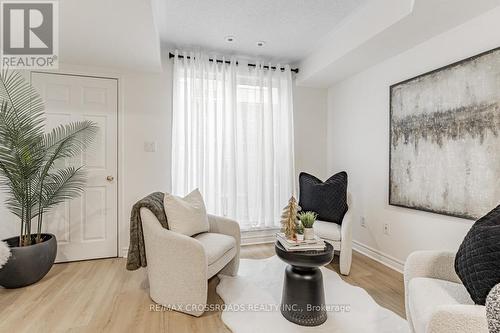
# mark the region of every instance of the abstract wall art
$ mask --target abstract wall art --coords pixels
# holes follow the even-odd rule
[[[469,219],[476,219],[489,211],[500,203],[500,48],[475,56],[405,81],[390,86],[390,139],[389,204]]]

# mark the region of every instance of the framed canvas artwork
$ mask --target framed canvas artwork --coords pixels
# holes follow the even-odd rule
[[[389,203],[393,205],[470,219],[476,219],[489,211],[500,203],[500,47],[405,81],[390,86],[390,142]]]

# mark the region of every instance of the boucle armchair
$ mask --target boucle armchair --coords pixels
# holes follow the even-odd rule
[[[321,221],[319,220],[314,223],[315,234],[331,244],[334,248],[334,250],[340,252],[339,261],[340,271],[342,275],[347,275],[350,273],[352,258],[352,208],[351,210],[352,201],[351,194],[347,193],[347,201],[349,208],[344,217],[341,225],[331,222]]]
[[[239,223],[226,218],[209,215],[209,232],[196,235],[190,237],[163,228],[153,213],[147,208],[140,209],[145,244],[150,295],[153,301],[168,308],[195,316],[199,316],[203,314],[207,301],[208,279],[219,273],[233,276],[237,274],[239,265],[240,241],[241,243]]]
[[[474,304],[466,289],[455,272],[454,266],[455,252],[418,251],[411,254],[407,259],[404,269],[405,301],[407,319],[412,333],[488,333],[488,328],[485,307]]]

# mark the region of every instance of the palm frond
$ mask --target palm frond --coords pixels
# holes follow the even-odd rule
[[[43,112],[43,103],[39,95],[28,82],[27,83],[19,72],[10,72],[6,70],[1,70],[0,76],[0,160],[4,162],[5,166],[15,166],[15,172],[26,179],[30,179],[35,176],[43,161],[44,153],[41,149],[43,134],[44,123]]]
[[[46,182],[44,186],[44,192],[42,204],[43,208],[47,210],[67,200],[80,196],[84,190],[87,177],[81,166],[80,168],[71,167],[66,167],[68,168],[61,169],[54,173],[48,174]]]
[[[58,126],[48,133],[44,135],[43,142],[44,148],[52,159],[57,159],[76,156],[80,154],[92,141],[99,128],[95,123],[87,120],[86,120]]]
[[[0,72],[0,101],[6,105],[2,110],[2,118],[6,125],[10,125],[10,132],[15,131],[22,137],[27,138],[37,137],[43,135],[44,123],[44,105],[41,97],[31,85],[18,71],[9,71],[5,69]]]
[[[0,72],[0,100],[6,100],[10,106],[25,117],[28,122],[32,123],[37,120],[38,116],[43,118],[44,106],[42,98],[30,83],[17,71],[10,71],[5,69]]]
[[[98,130],[97,124],[89,121],[83,121],[65,125],[60,125],[45,135],[44,131],[45,123],[43,102],[40,96],[21,74],[4,70],[0,72],[0,188],[7,193],[6,207],[21,220],[21,237],[29,244],[31,240],[31,220],[38,216],[37,233],[41,232],[44,211],[49,210],[62,202],[79,196],[83,191],[86,179],[85,174],[81,168],[70,167],[57,169],[55,161],[80,155],[90,143]]]

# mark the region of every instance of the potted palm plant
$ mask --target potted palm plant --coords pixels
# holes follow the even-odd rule
[[[18,288],[37,282],[45,276],[53,265],[57,252],[57,243],[54,235],[43,232],[44,214],[63,202],[79,196],[84,188],[86,177],[82,166],[68,166],[60,167],[59,161],[64,160],[68,163],[69,158],[80,155],[96,134],[98,127],[92,122],[86,120],[58,126],[48,132],[45,131],[44,105],[40,96],[19,72],[3,70],[0,75],[0,186],[7,193],[6,207],[20,220],[20,236],[4,240],[10,248],[10,258],[0,270],[0,286],[7,288]]]
[[[317,216],[318,215],[314,212],[310,211],[305,211],[307,212],[300,212],[298,215],[301,222],[304,228],[304,240],[314,240],[314,233],[313,226],[316,220]]]

